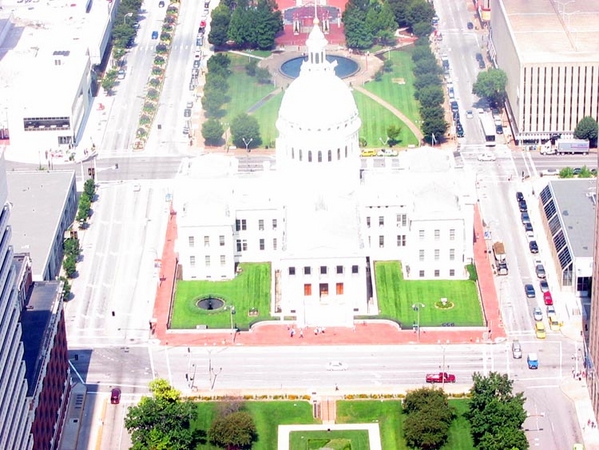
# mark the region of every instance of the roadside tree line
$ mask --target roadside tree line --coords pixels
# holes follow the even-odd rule
[[[278,33],[283,30],[283,19],[275,0],[258,0],[254,3],[247,0],[224,0],[211,12],[210,32],[208,36],[208,42],[218,48],[226,46],[234,48],[248,48],[264,50],[272,49],[275,43],[275,38]]]

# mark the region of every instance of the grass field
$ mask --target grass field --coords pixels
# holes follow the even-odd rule
[[[263,146],[267,146],[270,148],[274,148],[276,138],[278,137],[278,133],[275,124],[278,114],[283,96],[282,92],[271,98],[255,111],[251,115],[257,119],[260,126],[260,132],[263,143]]]
[[[419,104],[414,97],[414,87],[413,63],[411,57],[411,53],[408,49],[404,50],[395,51],[385,54],[385,57],[390,54],[391,59],[394,63],[392,72],[384,74],[381,81],[371,81],[365,84],[364,88],[393,105],[415,123],[420,120],[419,109]],[[399,79],[403,79],[406,84],[400,84],[396,82]]]
[[[197,324],[208,325],[209,329],[218,328],[227,329],[231,327],[230,309],[226,308],[210,311],[201,309],[196,306],[197,300],[208,296],[218,297],[224,300],[227,306],[234,305],[236,313],[233,317],[234,326],[247,331],[250,322],[260,319],[266,319],[270,317],[270,301],[271,271],[269,263],[247,264],[241,264],[242,272],[232,280],[226,281],[178,281],[177,284],[171,324],[172,328],[178,329],[195,328]],[[258,310],[258,316],[249,316],[249,312],[253,308]]]
[[[484,325],[482,312],[475,282],[468,280],[403,280],[399,262],[376,262],[375,267],[375,276],[379,307],[382,316],[392,317],[407,325],[417,321],[417,315],[411,306],[416,303],[421,303],[426,306],[420,309],[420,326],[439,326],[445,322],[454,322],[456,326],[480,326]],[[454,304],[454,308],[440,309],[434,305],[442,298],[446,298]]]
[[[245,402],[243,407],[252,415],[258,432],[258,441],[252,446],[252,450],[272,450],[277,448],[278,429],[278,425],[285,424],[314,424],[319,422],[312,418],[312,408],[309,402],[305,401],[281,401],[279,402]],[[217,415],[218,411],[218,403],[214,402],[202,402],[197,404],[198,410],[198,418],[193,425],[194,429],[208,430],[212,422]],[[196,450],[215,450],[217,447],[207,444],[197,446]]]
[[[403,122],[388,110],[376,102],[360,92],[353,91],[354,98],[356,101],[360,117],[362,121],[362,126],[360,130],[360,137],[366,140],[367,147],[372,148],[376,148],[382,146],[380,139],[385,140],[387,136],[387,128],[391,125],[399,125],[401,128],[400,141],[399,146],[404,147],[418,144],[418,139]]]
[[[368,432],[365,430],[334,430],[328,431],[324,430],[322,431],[296,431],[290,433],[290,449],[295,450],[318,450],[322,449],[333,450],[370,450]]]

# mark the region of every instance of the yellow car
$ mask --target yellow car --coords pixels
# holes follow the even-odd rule
[[[559,331],[561,327],[561,324],[558,318],[555,314],[549,314],[548,317],[549,324],[552,331]]]
[[[545,339],[546,337],[546,330],[544,325],[543,322],[536,322],[535,325],[535,334],[538,339]]]
[[[361,157],[372,157],[377,156],[377,151],[375,150],[363,150],[361,153]]]

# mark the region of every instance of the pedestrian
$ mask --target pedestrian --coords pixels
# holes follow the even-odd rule
[[[588,419],[587,424],[587,426],[591,426],[591,419]]]
[[[291,329],[290,333],[290,337],[293,338],[295,333],[294,329]]]
[[[315,328],[314,330],[314,334],[317,335],[318,335],[318,330],[319,332],[318,328]]]
[[[324,327],[320,329],[320,331],[323,335],[325,332],[325,328]]]
[[[335,386],[335,391],[339,391],[339,388],[337,384]]]
[[[301,328],[300,331],[299,337],[301,338],[305,337],[303,335],[303,328]]]

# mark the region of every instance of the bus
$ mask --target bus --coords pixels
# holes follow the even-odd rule
[[[496,135],[496,129],[495,124],[491,116],[487,114],[480,114],[479,116],[481,124],[485,138],[486,143],[487,146],[491,146],[495,145]]]

